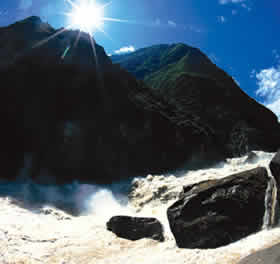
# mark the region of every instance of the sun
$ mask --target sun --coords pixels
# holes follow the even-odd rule
[[[66,0],[70,3],[72,10],[68,13],[66,13],[69,19],[69,24],[72,29],[78,29],[85,32],[89,33],[90,35],[97,31],[97,30],[102,31],[102,26],[103,28],[105,18],[104,15],[104,9],[106,5],[101,5],[97,4],[95,0],[79,0],[74,2],[70,0]]]
[[[95,40],[93,34],[97,31],[103,32],[105,36],[111,39],[109,35],[104,31],[103,27],[105,21],[125,23],[131,23],[131,21],[114,18],[106,17],[104,15],[104,11],[106,7],[112,3],[111,2],[101,5],[96,2],[96,0],[63,0],[70,5],[71,10],[67,13],[63,12],[62,14],[66,16],[68,20],[67,22],[68,26],[59,30],[50,36],[36,43],[32,48],[37,48],[45,44],[49,41],[53,39],[63,33],[69,30],[79,30],[75,41],[73,46],[67,46],[60,59],[64,59],[69,52],[76,47],[78,43],[81,36],[81,32],[85,32],[88,33],[88,37],[90,42],[95,60],[97,66],[97,56],[95,46]]]

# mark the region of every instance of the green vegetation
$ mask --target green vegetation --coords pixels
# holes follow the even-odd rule
[[[197,49],[181,43],[177,44],[167,45],[156,45],[151,47],[140,49],[133,53],[122,55],[116,55],[111,57],[113,62],[119,64],[131,73],[137,78],[145,81],[145,83],[159,93],[166,93],[180,77],[185,75],[201,77],[207,77],[213,79],[217,74],[221,72],[206,56]]]
[[[133,53],[121,55],[115,55],[111,57],[112,61],[119,64],[124,68],[135,75],[139,79],[144,79],[153,73],[159,70],[169,64],[175,63],[179,60],[188,52],[193,48],[183,44],[178,44],[166,45],[157,45],[146,48],[140,49]]]

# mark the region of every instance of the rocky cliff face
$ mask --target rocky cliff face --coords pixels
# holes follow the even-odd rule
[[[146,173],[160,173],[183,167],[189,160],[206,161],[217,160],[235,152],[258,148],[274,151],[280,144],[280,129],[275,116],[268,110],[258,104],[247,96],[233,83],[232,79],[224,74],[220,80],[206,76],[198,76],[178,71],[179,77],[171,82],[172,78],[156,85],[146,85],[118,66],[113,64],[102,48],[96,44],[92,45],[88,35],[81,33],[79,40],[77,31],[56,30],[35,16],[0,29],[0,42],[9,44],[0,46],[1,68],[1,99],[0,110],[2,123],[1,138],[1,166],[3,170],[2,176],[10,178],[19,174],[20,168],[24,167],[24,156],[31,156],[31,176],[39,181],[50,182],[53,175],[53,181],[60,182],[78,179],[103,183]]]
[[[175,44],[171,45],[159,45],[139,50],[131,54],[112,57],[113,62],[117,63],[128,70],[138,78],[143,79],[150,88],[153,93],[167,102],[172,110],[167,113],[168,118],[179,126],[196,130],[198,134],[202,135],[209,139],[214,140],[217,146],[223,146],[228,155],[240,155],[251,149],[265,149],[271,151],[277,145],[279,145],[279,124],[275,115],[265,107],[261,105],[244,93],[230,76],[214,64],[199,50],[183,44]],[[205,146],[201,139],[202,147]],[[151,69],[147,72],[143,69]]]

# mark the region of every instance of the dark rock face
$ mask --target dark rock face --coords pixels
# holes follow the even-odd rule
[[[0,76],[2,86],[0,100],[0,111],[2,126],[0,133],[2,177],[12,178],[17,176],[19,171],[24,165],[24,155],[28,154],[32,157],[31,176],[39,182],[46,175],[52,176],[58,184],[76,179],[98,183],[110,183],[121,179],[150,173],[157,174],[181,168],[189,162],[200,165],[210,162],[215,162],[230,155],[242,153],[242,149],[255,149],[274,150],[280,146],[280,127],[275,116],[268,110],[258,104],[243,93],[234,83],[232,79],[219,69],[221,76],[218,81],[208,76],[217,76],[216,67],[200,51],[180,44],[173,47],[172,55],[167,56],[159,65],[154,64],[153,71],[160,71],[165,75],[165,71],[162,67],[171,64],[177,65],[175,69],[179,77],[174,81],[173,68],[164,82],[156,82],[154,76],[150,87],[135,78],[117,65],[113,64],[102,48],[96,44],[92,47],[89,35],[82,33],[77,43],[78,31],[56,30],[36,17],[32,17],[0,29],[0,47]],[[241,104],[246,106],[246,112],[238,108]],[[189,75],[199,71],[203,76]],[[185,58],[184,52],[190,53],[189,60]],[[188,73],[183,74],[186,68],[190,69]],[[92,55],[95,49],[97,59]]]
[[[279,150],[272,160],[269,165],[271,172],[274,177],[276,181],[278,186],[280,186],[280,150]]]
[[[195,185],[190,188],[186,188],[182,198],[168,208],[167,214],[171,230],[176,240],[178,246],[182,248],[215,248],[226,245],[245,237],[261,229],[266,206],[264,205],[267,186],[269,181],[269,177],[265,168],[260,167],[255,169],[230,176],[221,180],[204,182],[200,184]]]
[[[138,78],[144,80],[145,82],[157,96],[165,101],[169,108],[165,113],[168,119],[180,127],[188,128],[196,132],[200,139],[200,156],[208,147],[210,142],[216,146],[221,151],[227,152],[226,156],[245,154],[252,150],[257,150],[276,151],[280,143],[280,126],[275,115],[269,110],[255,101],[243,92],[229,75],[215,65],[201,52],[197,49],[181,43],[180,44],[164,45],[158,45],[138,50],[134,53],[125,55],[116,56],[112,58],[113,62],[118,63]]]
[[[155,218],[144,218],[124,216],[113,216],[107,223],[107,229],[111,231],[121,238],[123,238],[135,241],[144,238],[149,238],[160,241],[164,241],[164,232],[162,224]]]
[[[196,138],[195,134],[190,131],[185,134],[158,111],[159,100],[152,95],[144,84],[139,82],[127,72],[112,64],[101,46],[95,45],[98,62],[92,56],[91,44],[86,34],[82,34],[76,48],[69,50],[68,54],[62,61],[61,57],[67,47],[74,46],[78,32],[63,32],[52,39],[51,35],[59,33],[37,19],[32,18],[14,24],[6,28],[0,28],[0,39],[8,38],[11,43],[10,48],[14,47],[21,56],[6,57],[5,47],[0,48],[0,55],[9,66],[2,66],[0,73],[2,84],[7,84],[8,89],[1,89],[1,102],[0,111],[3,127],[1,131],[2,159],[2,167],[5,172],[0,176],[9,178],[16,177],[20,168],[24,166],[23,162],[25,153],[32,154],[32,177],[37,180],[42,178],[43,172],[56,178],[57,183],[63,183],[78,178],[85,181],[92,181],[98,183],[109,183],[123,178],[150,173],[161,173],[182,166],[186,158],[185,147],[182,143],[183,137]],[[22,42],[19,48],[13,46],[20,38]],[[42,45],[38,45],[42,39],[49,40]],[[23,32],[27,35],[25,39]]]
[[[251,151],[248,155],[245,161],[245,163],[253,163],[257,161],[258,160],[258,156],[255,152]]]

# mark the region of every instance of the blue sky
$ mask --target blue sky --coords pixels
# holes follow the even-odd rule
[[[103,29],[108,36],[100,32],[94,34],[96,41],[104,47],[108,54],[127,52],[154,44],[182,42],[199,48],[205,53],[219,66],[231,75],[239,83],[241,88],[251,96],[269,107],[280,117],[280,38],[279,34],[280,16],[280,2],[275,0],[155,0],[114,0],[105,8],[105,16],[129,21],[129,23],[105,22]],[[37,15],[56,28],[67,26],[68,21],[62,13],[71,11],[70,5],[64,0],[6,0],[0,2],[0,26],[4,26],[31,15]],[[109,1],[95,0],[102,4]]]

